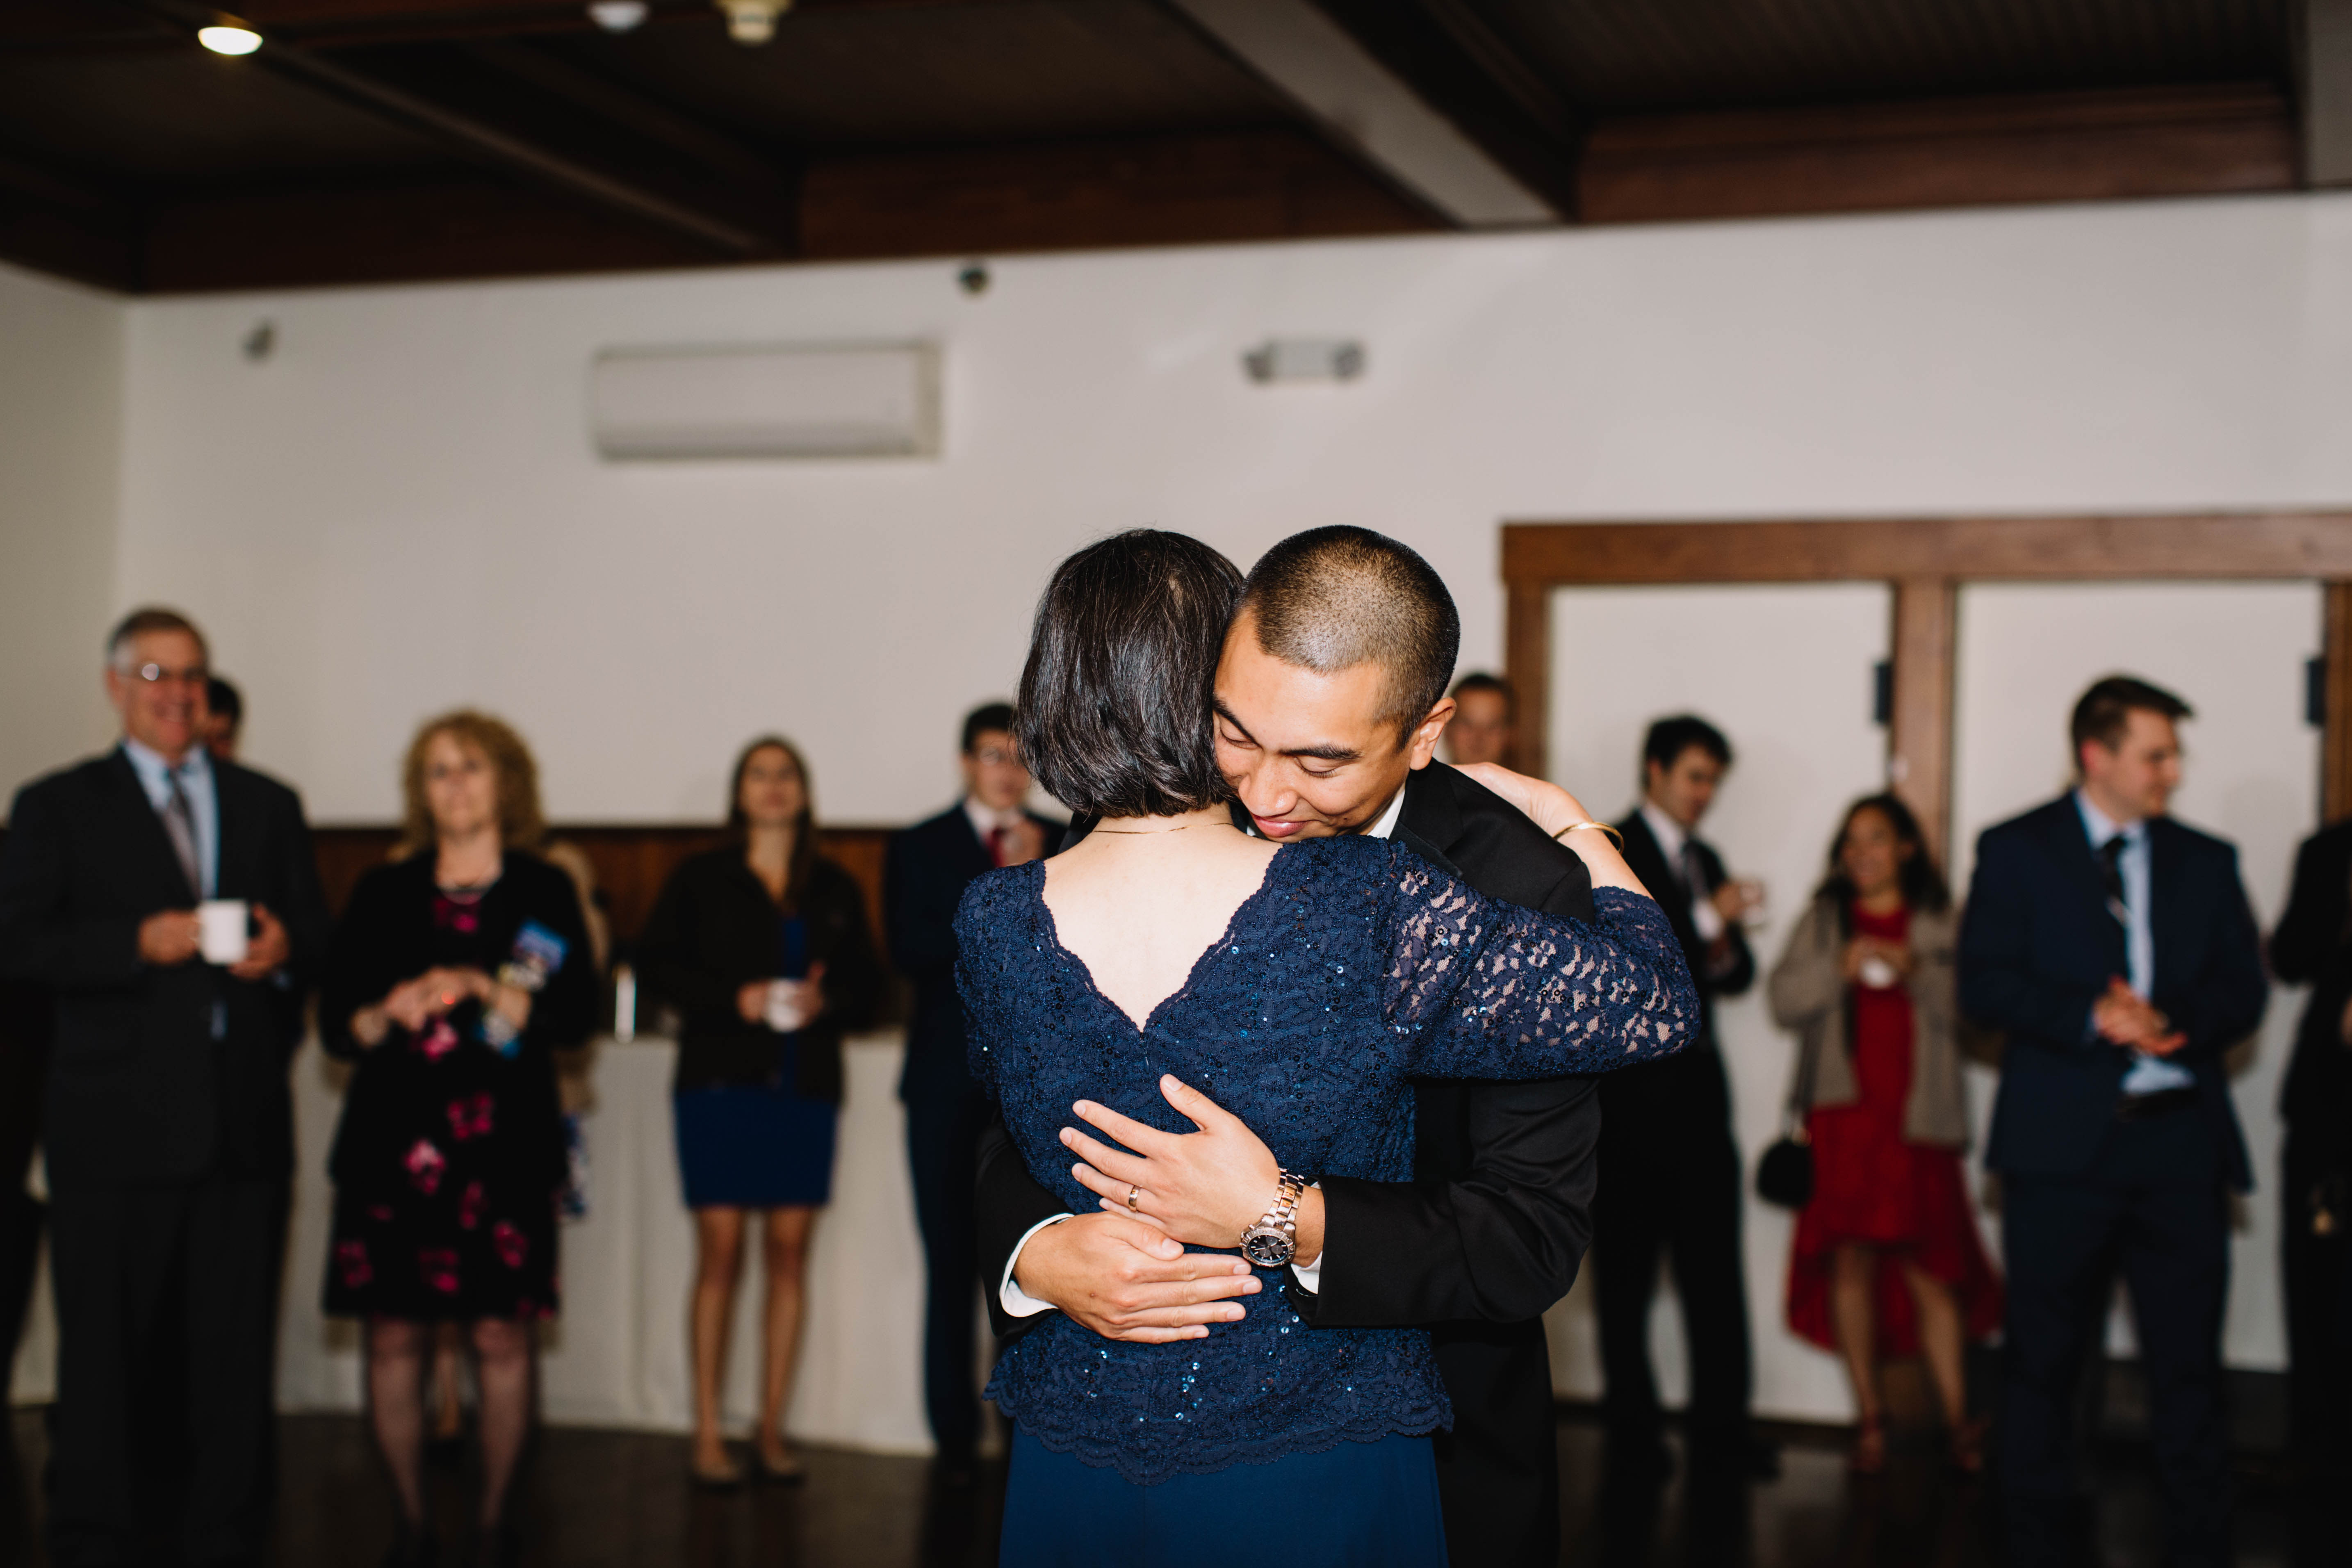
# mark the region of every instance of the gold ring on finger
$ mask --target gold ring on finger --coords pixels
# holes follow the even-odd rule
[[[1126,1205],[1131,1212],[1139,1212],[1139,1197],[1141,1190],[1139,1184],[1131,1184],[1126,1199]]]

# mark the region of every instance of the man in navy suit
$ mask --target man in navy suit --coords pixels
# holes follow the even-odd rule
[[[957,805],[892,837],[886,862],[886,920],[892,961],[913,984],[915,996],[901,1083],[918,1220],[925,1245],[928,1281],[925,1344],[925,1398],[944,1480],[969,1483],[981,1421],[976,1363],[978,1247],[972,1182],[979,1138],[993,1112],[965,1066],[965,1021],[954,978],[954,919],[965,887],[986,869],[1037,860],[1062,832],[1062,826],[1023,809],[1032,784],[1012,735],[1014,710],[1001,701],[972,710],[963,723],[961,765],[967,791]]]
[[[2230,1497],[2225,1468],[2221,1347],[2228,1260],[2227,1189],[2250,1190],[2252,1174],[2220,1058],[2259,1024],[2267,992],[2258,937],[2230,845],[2165,816],[2181,772],[2175,722],[2191,712],[2178,697],[2137,679],[2115,676],[2095,684],[2075,706],[2070,729],[2081,783],[2074,792],[1982,835],[1961,935],[1958,980],[1963,1010],[2009,1037],[1986,1162],[2002,1175],[2005,1258],[2009,1273],[2000,1468],[2011,1568],[2071,1563],[2084,1519],[2072,1472],[2072,1407],[2084,1360],[2099,1343],[2108,1282],[2118,1268],[2129,1286],[2152,1406],[2151,1441],[2166,1499],[2170,1563],[2219,1566],[2230,1559]]]

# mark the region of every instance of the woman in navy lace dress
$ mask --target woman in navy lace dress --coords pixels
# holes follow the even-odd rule
[[[1080,1212],[1095,1206],[1056,1137],[1081,1099],[1174,1131],[1163,1074],[1198,1087],[1263,1135],[1286,1173],[1248,1247],[1259,1287],[1195,1336],[1153,1344],[1108,1341],[1058,1315],[1016,1342],[999,1362],[991,1394],[1016,1425],[1001,1560],[1008,1565],[1173,1563],[1213,1540],[1220,1562],[1423,1565],[1446,1561],[1429,1436],[1451,1416],[1423,1331],[1308,1329],[1288,1308],[1279,1284],[1293,1226],[1302,1258],[1320,1250],[1319,1194],[1298,1185],[1325,1174],[1407,1180],[1412,1165],[1412,1075],[1528,1079],[1604,1069],[1679,1050],[1698,1016],[1687,973],[1667,921],[1597,833],[1570,838],[1593,871],[1596,925],[1495,903],[1389,841],[1342,837],[1278,848],[1234,827],[1210,735],[1213,671],[1240,579],[1216,552],[1178,534],[1137,531],[1095,544],[1061,565],[1042,603],[1020,700],[1023,752],[1041,784],[1099,825],[1063,856],[982,876],[966,893],[957,924],[974,1075],[992,1092],[1033,1173]]]

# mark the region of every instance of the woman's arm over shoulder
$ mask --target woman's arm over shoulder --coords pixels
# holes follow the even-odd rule
[[[1768,1001],[1774,1022],[1784,1028],[1799,1028],[1841,1004],[1846,987],[1835,907],[1823,899],[1811,900],[1792,931],[1781,956],[1773,968],[1767,985]]]
[[[1594,888],[1595,921],[1549,914],[1491,900],[1399,846],[1391,846],[1384,871],[1387,1015],[1391,1024],[1413,1032],[1412,1071],[1441,1077],[1524,1079],[1608,1070],[1669,1055],[1686,1047],[1698,1026],[1699,1003],[1679,943],[1662,910],[1645,894],[1607,885]]]

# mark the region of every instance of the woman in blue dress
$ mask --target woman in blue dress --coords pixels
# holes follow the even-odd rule
[[[968,890],[959,915],[959,983],[970,1020],[971,1059],[1034,1176],[1081,1213],[1095,1206],[1057,1138],[1081,1100],[1170,1131],[1183,1131],[1162,1094],[1171,1079],[1199,1088],[1260,1133],[1284,1168],[1263,1222],[1237,1238],[1236,1273],[1255,1272],[1224,1321],[1166,1343],[1108,1342],[1058,1314],[1014,1342],[999,1362],[990,1394],[1015,1425],[1001,1559],[1006,1565],[1177,1564],[1209,1544],[1220,1563],[1423,1566],[1446,1561],[1429,1434],[1451,1420],[1445,1394],[1421,1330],[1308,1330],[1280,1291],[1284,1263],[1320,1250],[1319,1175],[1408,1180],[1412,1160],[1412,1075],[1528,1079],[1605,1069],[1681,1049],[1696,1026],[1697,1005],[1670,925],[1598,833],[1569,837],[1593,874],[1595,924],[1496,903],[1388,840],[1342,837],[1279,847],[1234,828],[1211,731],[1213,670],[1241,579],[1215,551],[1181,535],[1139,531],[1097,543],[1062,563],[1041,603],[1019,705],[1023,753],[1043,786],[1097,826],[1058,858],[983,875]]]

